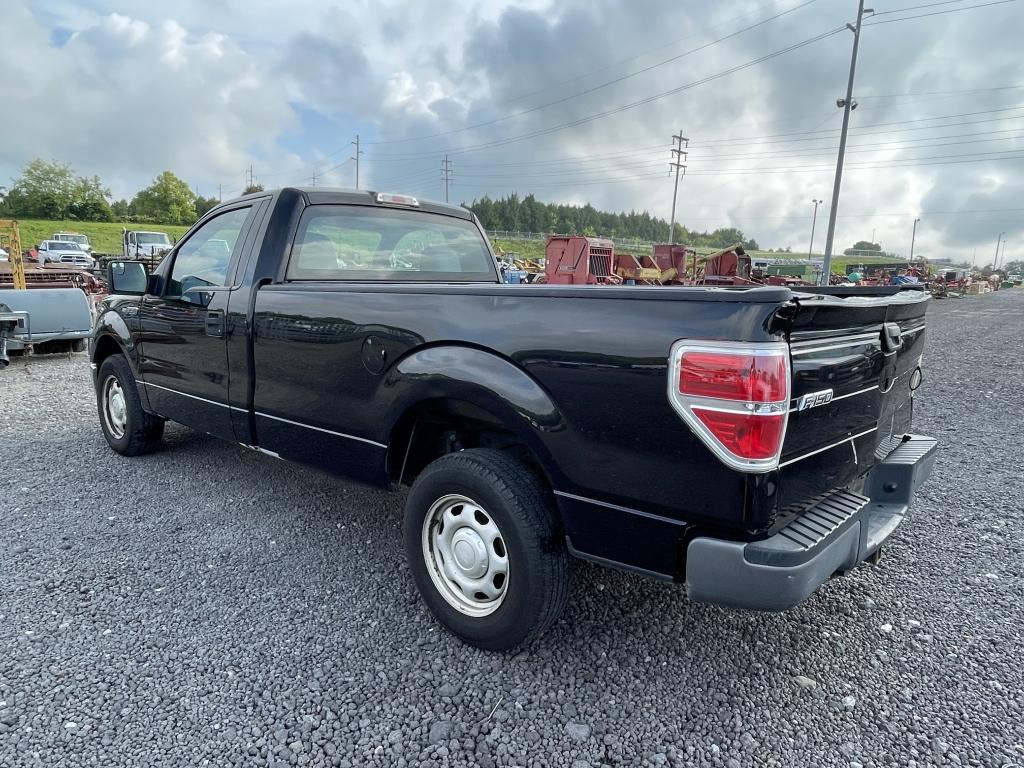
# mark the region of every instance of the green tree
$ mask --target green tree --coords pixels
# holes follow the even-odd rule
[[[7,204],[14,215],[32,218],[69,219],[69,210],[74,198],[75,177],[70,166],[66,164],[35,159],[26,164],[20,176],[15,180],[8,196]]]
[[[205,198],[201,196],[197,196],[195,200],[195,207],[197,218],[201,217],[218,205],[220,201],[216,198],[211,197]]]
[[[185,225],[193,223],[196,218],[196,195],[185,182],[169,171],[164,171],[154,180],[153,184],[137,193],[131,204],[136,216],[141,220],[164,224],[174,224]]]
[[[246,186],[242,194],[249,194],[264,191],[264,186],[259,183],[253,183]]]
[[[127,200],[122,199],[111,203],[111,210],[114,220],[121,221],[126,221],[130,219],[132,215],[131,206]]]
[[[502,231],[529,231],[541,233],[578,234],[595,234],[616,238],[667,242],[670,224],[664,219],[654,217],[647,211],[623,213],[613,213],[596,210],[592,205],[576,206],[539,202],[531,193],[521,199],[515,192],[505,197],[494,200],[486,196],[466,206],[476,214],[486,229]],[[674,242],[696,247],[719,249],[742,243],[748,250],[759,250],[757,241],[736,228],[721,228],[710,232],[693,232],[677,221],[675,225]]]
[[[114,217],[108,199],[111,195],[110,190],[104,186],[97,175],[91,178],[79,177],[74,181],[72,193],[72,201],[68,210],[70,218],[86,221],[113,221]]]
[[[843,250],[844,255],[863,255],[864,252],[877,252],[878,255],[883,255],[881,246],[878,244],[866,241],[858,241],[850,248]]]

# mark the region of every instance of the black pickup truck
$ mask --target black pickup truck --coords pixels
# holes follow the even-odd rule
[[[828,578],[876,556],[905,514],[934,461],[936,441],[909,432],[914,394],[920,383],[928,295],[918,290],[847,288],[586,287],[502,284],[487,238],[470,211],[386,193],[287,188],[226,202],[208,213],[178,242],[152,275],[138,262],[113,263],[107,270],[111,296],[102,303],[90,345],[101,427],[112,449],[129,457],[155,449],[168,419],[268,454],[383,487],[411,486],[403,512],[406,555],[422,598],[441,623],[473,645],[500,650],[531,639],[553,622],[568,599],[570,555],[682,583],[691,599],[750,609],[783,610],[807,597]]]

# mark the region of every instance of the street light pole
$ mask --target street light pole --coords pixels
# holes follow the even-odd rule
[[[1000,242],[1005,234],[1005,232],[1000,232],[997,239],[995,263],[994,261],[993,266],[994,270],[998,265],[998,260],[999,254]]]
[[[921,218],[915,218],[913,224],[912,239],[910,249],[910,255],[908,261],[913,262],[914,247],[916,238],[916,226],[920,219]]]
[[[814,205],[814,210],[812,220],[812,225],[810,242],[808,254],[809,260],[812,256],[816,222],[816,216],[819,204],[820,204],[824,201],[816,198],[811,201]]]
[[[857,19],[855,25],[847,24],[848,28],[854,33],[854,37],[846,98],[838,101],[836,105],[843,108],[844,112],[830,212],[821,280],[822,285],[829,285],[835,230],[850,114],[853,108],[853,89],[862,21],[864,13],[873,13],[873,9],[864,9],[864,0],[859,0]]]

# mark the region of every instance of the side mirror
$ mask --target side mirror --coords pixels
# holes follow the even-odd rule
[[[148,275],[144,264],[140,262],[131,262],[115,261],[109,263],[106,271],[108,290],[110,294],[135,295],[142,295],[146,292]]]

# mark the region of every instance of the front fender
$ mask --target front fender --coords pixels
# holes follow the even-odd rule
[[[132,333],[132,326],[137,327],[137,319],[142,303],[140,297],[109,297],[98,305],[99,312],[95,321],[89,343],[89,358],[94,367],[93,372],[94,377],[102,359],[112,353],[111,345],[117,345],[117,352],[124,354],[135,378],[139,379],[138,363],[140,350],[136,342],[136,335]],[[149,409],[148,394],[145,387],[139,387],[139,393],[145,409]]]
[[[440,345],[418,349],[410,353],[393,366],[386,375],[383,389],[387,403],[386,414],[387,436],[391,435],[405,414],[418,404],[429,400],[452,399],[470,403],[490,413],[529,447],[550,475],[557,469],[551,458],[551,439],[567,430],[567,425],[563,415],[547,391],[528,373],[511,361],[492,352],[475,347],[460,345]]]

